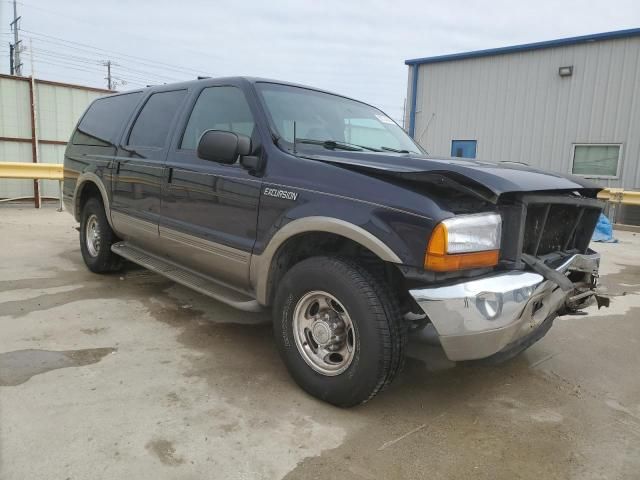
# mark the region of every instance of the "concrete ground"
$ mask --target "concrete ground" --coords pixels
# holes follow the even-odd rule
[[[268,314],[242,313],[131,265],[119,274],[102,276],[89,273],[81,259],[73,217],[48,207],[38,211],[28,207],[4,206],[0,208],[0,477],[4,479],[278,479],[472,478],[483,479],[603,479],[640,478],[640,235],[617,231],[620,243],[593,246],[603,254],[602,281],[613,296],[612,308],[559,319],[546,337],[519,358],[499,367],[451,364],[437,347],[414,344],[404,372],[388,390],[365,406],[343,411],[309,397],[292,382],[278,357],[272,337]]]

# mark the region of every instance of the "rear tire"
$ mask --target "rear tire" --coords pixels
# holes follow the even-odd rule
[[[111,228],[107,219],[105,209],[101,200],[93,197],[88,199],[82,209],[80,228],[80,245],[83,259],[87,267],[94,273],[101,273],[117,271],[122,267],[122,258],[115,254],[111,250],[111,245],[118,240],[115,234]]]
[[[349,407],[364,403],[380,392],[390,384],[403,366],[407,336],[407,331],[400,315],[397,300],[389,293],[390,289],[359,264],[349,259],[326,257],[311,257],[293,266],[278,285],[274,305],[274,330],[276,342],[284,362],[293,378],[305,391],[318,398],[341,407]]]

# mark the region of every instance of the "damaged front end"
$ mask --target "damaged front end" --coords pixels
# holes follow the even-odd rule
[[[409,293],[436,329],[442,346],[449,359],[456,361],[492,358],[500,361],[513,356],[544,336],[558,315],[576,314],[596,301],[599,306],[608,306],[608,299],[598,295],[596,291],[600,256],[587,247],[603,205],[598,200],[585,197],[576,192],[549,194],[527,194],[502,197],[497,204],[503,220],[502,244],[499,266],[491,273],[477,278],[440,285],[412,289]]]
[[[583,254],[575,254],[547,275],[530,271],[509,271],[452,285],[414,289],[409,292],[433,324],[448,358],[455,361],[487,358],[502,352],[509,352],[516,347],[538,339],[547,331],[556,316],[579,311],[592,303],[597,295],[596,290],[600,255],[590,250]],[[563,281],[563,286],[558,285],[557,274],[566,280],[570,287]]]
[[[603,205],[597,198],[600,187],[583,178],[542,171],[516,164],[391,155],[386,153],[364,154],[337,152],[325,152],[311,158],[375,177],[425,196],[439,207],[437,222],[427,240],[422,269],[415,268],[415,264],[403,269],[410,296],[405,317],[416,334],[432,323],[450,360],[470,360],[488,358],[507,358],[522,351],[544,335],[558,315],[577,314],[596,300],[599,306],[608,306],[608,300],[596,294],[599,256],[588,247]]]

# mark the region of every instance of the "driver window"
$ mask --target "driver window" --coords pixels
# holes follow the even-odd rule
[[[200,137],[204,131],[212,129],[228,131],[252,137],[255,124],[248,104],[242,91],[238,87],[223,86],[219,87],[209,87],[204,89],[199,96],[194,107],[184,132],[180,147],[182,149],[196,149]]]

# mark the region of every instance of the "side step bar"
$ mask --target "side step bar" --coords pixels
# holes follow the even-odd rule
[[[111,250],[120,256],[192,289],[243,311],[257,312],[262,310],[262,306],[253,298],[247,294],[240,292],[210,278],[202,276],[169,261],[148,253],[123,241],[112,245]]]

